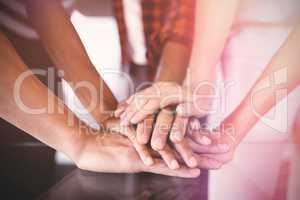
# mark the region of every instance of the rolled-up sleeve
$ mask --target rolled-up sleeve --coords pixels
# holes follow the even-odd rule
[[[159,28],[153,28],[148,42],[149,50],[147,55],[151,66],[157,66],[159,62],[163,50],[166,43],[170,41],[174,41],[185,45],[191,49],[193,43],[195,20],[195,0],[165,0],[164,3],[160,4],[160,12],[159,19],[157,17],[152,20],[152,24],[159,20],[160,24]]]
[[[170,6],[167,17],[163,25],[160,35],[161,39],[160,40],[164,43],[169,40],[175,41],[186,44],[190,46],[192,44],[193,40],[194,31],[195,13],[195,0],[175,0]]]

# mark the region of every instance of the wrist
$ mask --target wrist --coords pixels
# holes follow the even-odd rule
[[[237,144],[239,144],[247,134],[251,128],[252,126],[250,123],[249,124],[246,116],[242,117],[244,118],[238,117],[241,115],[239,115],[235,112],[234,112],[228,116],[221,124],[222,131],[227,135],[231,137],[235,140]],[[244,120],[241,120],[242,119]]]
[[[90,128],[84,125],[84,127],[78,127],[78,129],[73,131],[75,132],[73,133],[69,143],[65,147],[65,153],[75,164],[79,163],[79,161],[81,158],[89,142],[95,134],[94,132],[95,131]],[[93,132],[93,133],[91,132],[92,130]]]
[[[97,119],[99,120],[97,120],[101,128],[106,128],[108,122],[112,119],[114,119],[114,114],[113,112],[109,112],[111,113],[102,114],[101,113]]]

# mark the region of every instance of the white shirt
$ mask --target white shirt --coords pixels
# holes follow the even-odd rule
[[[144,30],[142,18],[142,15],[141,0],[123,0],[125,22],[127,30],[128,42],[129,51],[131,58],[134,62],[136,64],[142,65],[146,65],[147,64],[146,53],[146,47],[145,43]]]
[[[300,0],[242,0],[238,14],[236,20],[236,24],[245,25],[250,25],[248,24],[257,25],[272,25],[289,26],[294,24],[299,18],[300,12],[299,13],[300,7]]]

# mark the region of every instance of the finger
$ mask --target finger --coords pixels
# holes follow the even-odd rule
[[[173,124],[170,135],[170,138],[173,143],[177,143],[182,141],[186,133],[188,122],[188,118],[184,118],[179,116],[176,116],[174,121]]]
[[[198,164],[197,161],[196,157],[188,143],[186,139],[184,139],[179,143],[175,143],[174,146],[176,150],[179,154],[188,167],[193,168],[197,167]]]
[[[119,103],[116,110],[114,112],[114,116],[118,118],[120,117],[123,112],[124,112],[128,105],[126,102],[127,101],[123,101],[119,102]]]
[[[213,170],[221,168],[223,164],[221,163],[223,162],[220,162],[212,158],[207,157],[203,155],[199,155],[198,157],[197,155],[198,167],[202,169]]]
[[[226,153],[230,151],[232,147],[236,146],[236,141],[235,137],[231,135],[227,135],[221,132],[217,131],[212,131],[203,130],[199,131],[193,131],[190,135],[189,137],[195,142],[199,144],[199,148],[203,149],[204,151],[206,151],[205,149],[209,149],[207,153]],[[206,152],[201,152],[201,153],[205,153]]]
[[[154,164],[154,161],[150,154],[148,147],[145,145],[138,144],[137,142],[134,142],[133,145],[139,155],[139,156],[145,165],[146,165],[150,166]]]
[[[160,111],[156,119],[156,121],[152,136],[151,141],[151,145],[153,149],[158,151],[163,149],[165,146],[167,142],[168,137],[172,124],[174,118],[173,114],[169,111]]]
[[[152,87],[150,87],[136,95],[134,96],[141,96],[144,98],[148,99],[148,103],[144,105],[142,110],[139,110],[139,112],[135,112],[135,116],[130,119],[130,122],[135,124],[139,122],[144,119],[147,115],[153,114],[156,111],[161,108],[164,108],[170,105],[172,105],[176,103],[180,103],[183,99],[183,91],[181,86],[175,83],[169,82],[162,82],[154,84]],[[134,104],[133,100],[130,104]]]
[[[121,116],[122,119],[124,119],[124,123],[129,123],[131,118],[132,118],[135,113],[143,109],[144,105],[149,101],[155,99],[158,101],[159,101],[159,97],[157,95],[159,92],[156,91],[157,88],[153,86],[152,86],[140,91],[129,98],[126,102],[126,103],[130,105],[127,107],[125,111]]]
[[[114,116],[118,118],[124,113],[128,105],[126,104],[124,104],[120,105],[119,103],[118,107],[114,112]]]
[[[199,144],[194,141],[196,139],[187,138],[187,140],[191,148],[195,153],[199,153],[204,154],[202,153],[213,154],[217,154],[226,153],[230,150],[230,146],[227,144],[212,143],[211,145],[203,145]]]
[[[154,115],[150,115],[142,122],[137,125],[137,131],[136,129],[137,135],[137,140],[139,144],[147,144],[149,142],[150,138],[153,128],[154,119]]]
[[[174,151],[173,151],[169,145],[166,145],[164,149],[160,151],[157,152],[161,155],[162,158],[170,169],[174,169],[173,170],[181,168],[180,167],[180,166],[177,160],[176,161],[176,156]]]
[[[135,115],[136,112],[143,110],[144,105],[147,104],[148,100],[147,98],[140,98],[139,100],[135,100],[130,104],[129,105],[125,110],[120,117],[121,119],[121,124],[125,126],[128,126],[130,123],[131,118]],[[136,99],[138,99],[137,97]]]
[[[155,114],[160,108],[159,101],[154,99],[150,99],[143,107],[143,108],[139,110],[129,119],[132,124],[136,124],[140,122],[146,118],[149,115]]]
[[[232,152],[227,152],[229,153],[219,154],[201,154],[201,156],[206,157],[208,159],[212,159],[216,161],[217,162],[222,163],[222,165],[226,164],[232,161],[233,157]]]
[[[129,104],[134,100],[135,96],[136,95],[133,95],[129,97],[125,102],[128,104]]]
[[[151,166],[144,166],[143,171],[152,173],[164,175],[169,176],[179,177],[184,178],[195,178],[199,176],[200,174],[200,170],[198,169],[192,169],[185,167],[181,167],[180,169],[174,170],[168,168],[163,161],[159,159],[155,159],[155,164]]]
[[[134,130],[131,128],[129,126],[125,132],[126,135],[132,143],[139,156],[145,165],[150,165],[154,164],[154,162],[153,158],[152,158],[149,150],[146,145],[142,145],[138,143],[134,133]]]
[[[119,118],[124,111],[125,111],[126,107],[124,106],[125,107],[120,107],[115,110],[114,112],[114,116],[118,118]]]
[[[189,137],[193,139],[193,141],[201,145],[203,145],[207,146],[212,144],[213,140],[215,140],[215,138],[213,138],[212,134],[208,133],[210,132],[205,130],[201,130],[195,131],[191,130],[190,132],[189,130]]]

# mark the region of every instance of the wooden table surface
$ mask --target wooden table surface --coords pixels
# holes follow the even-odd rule
[[[113,200],[117,199],[126,200],[142,200],[146,199],[157,200],[167,200],[171,199],[178,200],[207,200],[207,186],[208,174],[205,170],[198,179],[186,179],[170,177],[145,173],[135,174],[122,174],[94,173],[76,169],[66,176],[58,183],[51,188],[38,199],[45,200],[57,200],[61,199],[68,200],[91,200],[98,199]]]

